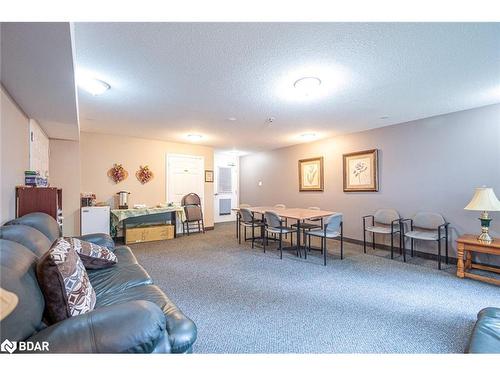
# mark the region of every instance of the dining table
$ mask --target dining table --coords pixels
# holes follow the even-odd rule
[[[265,211],[272,211],[278,214],[280,217],[293,220],[296,220],[297,236],[297,249],[300,255],[301,247],[301,223],[307,220],[315,219],[319,219],[330,216],[337,212],[325,210],[318,210],[303,208],[286,208],[270,206],[251,206],[249,207],[244,207],[251,211],[254,215],[257,214],[262,215],[263,219]],[[239,207],[234,210],[239,211]]]

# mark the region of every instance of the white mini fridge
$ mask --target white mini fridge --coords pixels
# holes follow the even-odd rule
[[[90,206],[88,207],[81,207],[81,235],[96,233],[103,233],[110,234],[110,206]]]

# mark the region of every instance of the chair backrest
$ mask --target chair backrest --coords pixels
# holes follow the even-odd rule
[[[374,221],[378,223],[390,225],[393,220],[396,220],[400,218],[400,216],[398,212],[394,209],[386,208],[388,209],[380,209],[375,212],[374,217]]]
[[[202,220],[203,215],[202,212],[201,206],[197,205],[187,205],[183,207],[185,208],[184,209],[187,221],[193,221]]]
[[[197,194],[193,193],[190,193],[186,195],[181,199],[181,205],[184,206],[193,205],[197,205],[201,206],[201,200],[199,196]]]
[[[426,229],[432,229],[436,230],[438,227],[446,222],[444,218],[441,214],[437,213],[429,212],[418,212],[413,218],[413,226],[416,227]]]
[[[49,240],[52,243],[61,236],[60,228],[56,220],[51,216],[45,213],[39,212],[33,212],[8,222],[4,225],[19,225],[17,224],[26,225],[32,227],[43,233]]]
[[[278,208],[285,209],[286,207],[286,205],[284,204],[277,204],[273,207]]]
[[[267,211],[264,213],[264,217],[268,226],[271,227],[277,228],[281,226],[282,226],[282,222],[281,217],[275,212],[271,211]]]
[[[324,223],[325,229],[328,232],[338,232],[340,231],[340,227],[343,220],[343,214],[341,213],[336,213],[332,215],[331,215],[324,219]]]
[[[247,208],[242,208],[240,207],[239,213],[240,211],[242,221],[245,222],[252,222],[253,218],[252,212]]]

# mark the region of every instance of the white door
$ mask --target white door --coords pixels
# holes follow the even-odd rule
[[[238,168],[239,158],[235,155],[223,153],[215,153],[214,158],[214,185],[214,223],[237,220],[235,214],[231,209],[238,207]]]
[[[171,154],[167,154],[166,173],[167,178],[166,185],[166,200],[175,204],[180,204],[182,197],[187,194],[191,193],[195,193],[201,198],[203,213],[204,211],[204,157],[199,156]]]

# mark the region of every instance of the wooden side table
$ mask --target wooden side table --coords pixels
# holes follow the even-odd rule
[[[478,269],[498,273],[500,273],[500,267],[487,266],[475,263],[472,263],[472,252],[492,254],[500,256],[500,238],[494,238],[492,242],[488,244],[480,241],[477,239],[477,235],[466,234],[457,239],[457,255],[458,259],[457,266],[457,276],[461,278],[466,277],[482,281],[500,285],[500,280],[495,278],[474,274],[467,271],[471,269]],[[464,259],[464,253],[465,255],[465,262]]]

